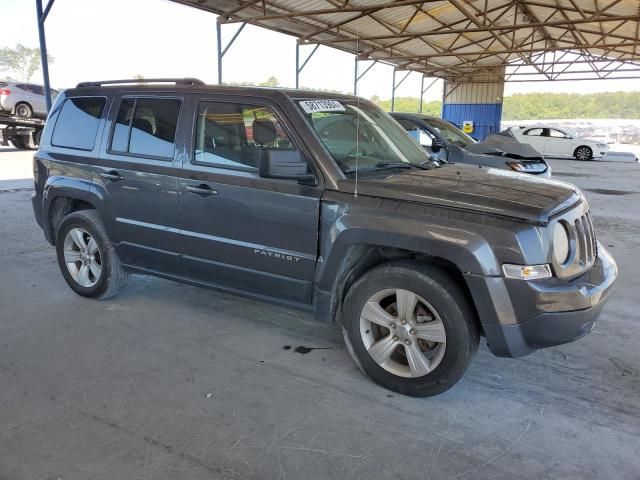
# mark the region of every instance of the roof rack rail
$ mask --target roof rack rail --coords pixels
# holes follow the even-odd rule
[[[76,88],[91,87],[97,87],[105,85],[130,84],[165,83],[172,83],[178,85],[205,85],[204,81],[194,78],[157,78],[147,79],[141,78],[143,79],[128,79],[112,80],[100,81],[82,82],[77,84]]]

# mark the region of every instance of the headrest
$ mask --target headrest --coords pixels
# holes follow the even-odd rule
[[[151,122],[145,119],[141,118],[135,118],[133,121],[133,128],[137,129],[149,134],[153,134],[153,128]]]
[[[255,119],[252,126],[254,142],[257,144],[261,145],[273,142],[276,139],[277,135],[275,124],[269,119]]]

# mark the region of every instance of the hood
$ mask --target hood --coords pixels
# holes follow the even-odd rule
[[[529,160],[541,160],[544,156],[531,145],[518,142],[515,138],[504,134],[491,134],[483,142],[466,146],[466,150],[480,154],[499,155],[504,154],[511,158]]]
[[[581,193],[576,187],[568,183],[497,169],[455,164],[429,170],[380,171],[375,174],[361,174],[358,181],[358,194],[386,198],[436,205],[485,213],[519,219],[534,223],[545,224],[553,214],[574,204],[581,199]],[[353,178],[339,182],[339,190],[352,193],[356,184]]]

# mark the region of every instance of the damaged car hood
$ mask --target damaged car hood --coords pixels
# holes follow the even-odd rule
[[[573,185],[563,182],[497,169],[455,164],[429,170],[394,170],[363,174],[358,179],[358,195],[366,195],[449,207],[509,217],[541,224],[547,223],[550,216],[578,202],[582,196],[580,191]],[[339,181],[339,191],[354,193],[355,178]]]

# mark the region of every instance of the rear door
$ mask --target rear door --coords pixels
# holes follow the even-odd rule
[[[179,179],[179,211],[184,269],[188,276],[224,288],[306,304],[310,303],[318,248],[318,231],[321,184],[303,185],[294,180],[260,178],[258,161],[262,149],[296,150],[304,147],[291,126],[286,124],[276,105],[258,99],[236,98],[217,96],[200,96],[193,99],[195,112],[193,142]],[[302,153],[309,159],[308,153],[303,148]]]
[[[522,141],[531,145],[542,154],[545,154],[545,143],[546,139],[545,134],[545,128],[536,127],[527,129],[522,133]]]
[[[32,105],[34,112],[40,115],[46,114],[46,103],[44,93],[44,87],[38,85],[32,84],[28,84],[29,88],[32,95],[31,98]]]
[[[124,263],[144,269],[175,275],[182,274],[179,256],[179,227],[177,215],[177,153],[176,140],[180,133],[179,120],[184,103],[181,97],[125,96],[114,99],[110,114],[111,128],[105,129],[102,152],[99,159],[94,160],[93,187],[104,198],[105,210],[111,237]]]

